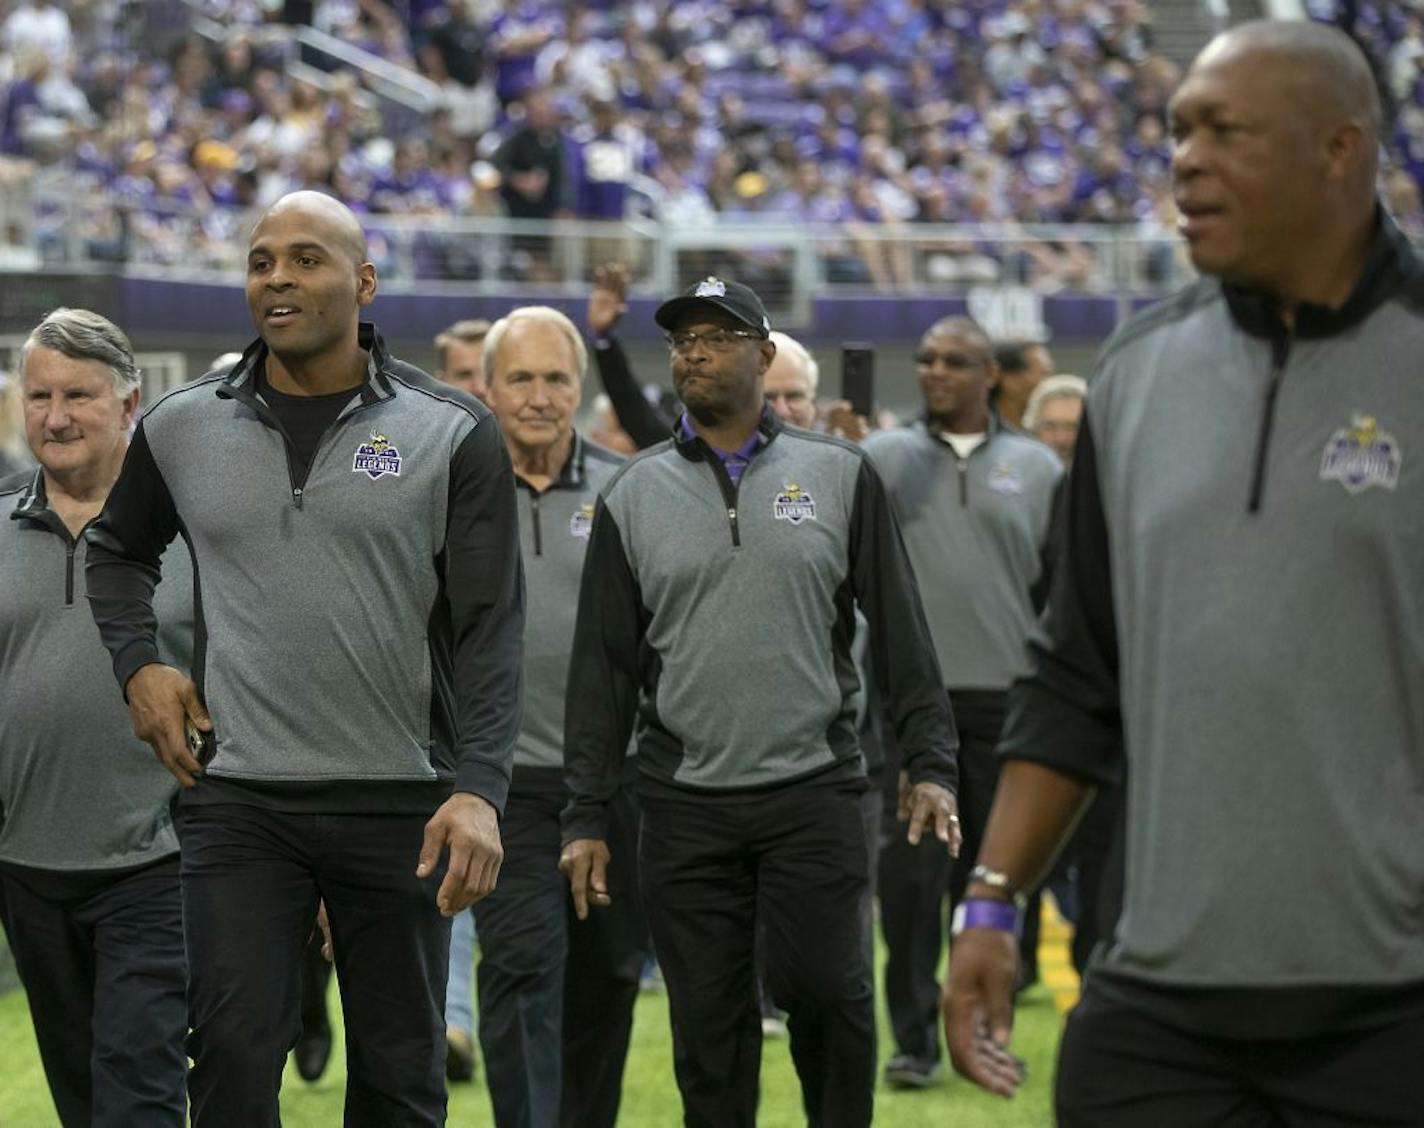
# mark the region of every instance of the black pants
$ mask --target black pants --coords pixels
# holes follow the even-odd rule
[[[44,1070],[61,1123],[67,1128],[147,1126],[182,1128],[186,1121],[184,1037],[187,1029],[182,911],[176,857],[116,875],[6,871],[0,879],[0,914],[20,978],[25,987]]]
[[[320,897],[327,907],[346,1028],[347,1079],[344,1124],[382,1127],[444,1125],[446,1111],[444,1002],[450,926],[434,905],[444,866],[424,881],[414,876],[427,818],[416,815],[296,814],[244,805],[179,805],[177,824],[182,843],[182,885],[189,967],[190,1091],[194,1128],[260,1128],[279,1124],[278,1096],[285,1057],[299,1034],[300,966]]]
[[[1258,1041],[1216,1039],[1185,1033],[1095,993],[1090,986],[1069,1016],[1060,1047],[1055,1098],[1059,1128],[1291,1128],[1421,1128],[1424,1120],[1424,1016],[1372,1030],[1342,1032],[1321,1037]]]
[[[887,814],[879,861],[879,892],[882,930],[888,954],[884,975],[886,1001],[897,1052],[926,1060],[937,1060],[940,1054],[939,1021],[940,986],[935,976],[947,935],[946,892],[954,902],[962,895],[968,872],[975,863],[992,803],[999,772],[995,751],[1004,719],[1005,695],[997,691],[950,692],[960,740],[958,805],[963,841],[957,862],[950,858],[943,844],[932,834],[925,835],[918,846],[910,846],[905,837],[906,825]],[[898,776],[898,758],[886,767]]]
[[[611,905],[591,911],[586,921],[577,921],[565,881],[564,894],[569,934],[569,953],[564,975],[563,1074],[561,1121],[564,1128],[615,1128],[620,1101],[622,1082],[642,969],[652,949],[638,879],[638,843],[641,815],[632,787],[620,789],[610,808],[608,843],[611,857],[608,877]]]
[[[640,853],[645,906],[669,994],[676,1073],[689,1128],[739,1128],[756,1124],[762,1029],[756,993],[754,951],[758,922],[764,925],[767,986],[773,998],[787,1010],[793,1060],[800,1080],[807,1119],[812,1126],[865,1126],[871,1122],[875,1057],[872,981],[862,916],[869,881],[861,782],[843,785],[797,786],[769,793],[723,797],[651,795],[645,798]]]
[[[609,874],[611,906],[593,911],[588,921],[576,922],[566,877],[558,870],[561,837],[559,815],[566,799],[561,788],[521,789],[517,783],[508,798],[502,828],[505,857],[497,890],[474,907],[480,955],[477,971],[478,1029],[497,1128],[552,1128],[561,1122],[577,1126],[612,1125],[616,1120],[639,974],[648,946],[635,886],[637,809],[622,791],[615,801],[609,843],[614,868]]]

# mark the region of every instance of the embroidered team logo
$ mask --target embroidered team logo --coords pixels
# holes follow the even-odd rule
[[[590,535],[592,526],[595,507],[593,503],[586,503],[573,513],[570,519],[570,533],[574,538],[587,539]]]
[[[991,469],[988,481],[989,487],[997,492],[1008,495],[1021,495],[1024,491],[1024,484],[1018,469],[1009,463],[998,463]]]
[[[1334,432],[1326,444],[1319,475],[1322,481],[1337,481],[1353,496],[1373,486],[1379,486],[1391,490],[1397,487],[1402,460],[1402,453],[1395,437],[1379,428],[1377,420],[1373,416],[1356,414],[1350,426]]]
[[[811,495],[796,484],[788,483],[780,494],[774,500],[774,519],[789,521],[793,525],[798,525],[806,520],[814,520],[816,516],[815,502]]]
[[[726,293],[725,283],[715,277],[709,277],[698,284],[694,293],[694,297],[724,297]]]
[[[402,459],[398,450],[385,435],[373,430],[368,441],[361,444],[355,454],[352,469],[354,473],[364,472],[373,480],[378,479],[384,475],[400,476]]]

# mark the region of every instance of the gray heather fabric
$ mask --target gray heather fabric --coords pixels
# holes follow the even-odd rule
[[[1300,986],[1424,980],[1424,383],[1424,317],[1417,306],[1388,302],[1348,333],[1294,343],[1278,397],[1261,512],[1248,514],[1246,505],[1271,354],[1269,344],[1238,331],[1217,286],[1202,286],[1194,303],[1161,309],[1122,335],[1105,355],[1088,403],[1111,550],[1128,773],[1127,909],[1108,963],[1141,978],[1179,984]],[[1343,435],[1361,457],[1388,436],[1400,458],[1397,485],[1351,489],[1325,474],[1327,452]]]
[[[945,684],[949,689],[1005,689],[1032,669],[1026,644],[1039,630],[1031,593],[1042,577],[1044,549],[1049,535],[1055,489],[1064,470],[1055,455],[1038,441],[999,427],[962,462],[951,447],[918,424],[874,434],[865,443],[895,508],[917,579]]]
[[[840,665],[832,639],[838,591],[847,583],[849,530],[861,460],[857,451],[788,428],[759,452],[742,475],[738,496],[738,524],[743,551],[733,552],[727,511],[715,477],[706,464],[657,448],[630,463],[604,493],[604,503],[615,520],[646,606],[655,610],[647,629],[647,643],[660,658],[655,706],[663,725],[683,746],[676,782],[702,788],[757,787],[806,774],[837,760],[826,736],[834,726],[853,731],[858,676],[846,652]],[[794,522],[776,516],[778,498],[795,485],[814,503],[814,518]],[[731,655],[736,673],[736,686],[725,685]],[[776,645],[767,645],[766,624],[776,624]]]
[[[170,820],[169,803],[178,783],[157,761],[151,747],[133,737],[129,713],[114,683],[110,662],[84,597],[84,568],[88,546],[82,536],[73,546],[72,585],[67,585],[69,540],[57,516],[47,510],[36,471],[0,483],[0,575],[5,579],[5,596],[0,601],[0,861],[36,868],[69,871],[106,870],[140,865],[177,852],[178,845]],[[177,541],[164,556],[155,602],[163,660],[186,671],[191,663],[193,618],[191,561],[185,546]]]
[[[518,491],[521,546],[528,597],[525,627],[524,664],[525,709],[514,755],[515,768],[563,768],[565,695],[578,606],[579,585],[597,496],[625,459],[577,436],[575,449],[559,481],[539,495],[521,481]]]

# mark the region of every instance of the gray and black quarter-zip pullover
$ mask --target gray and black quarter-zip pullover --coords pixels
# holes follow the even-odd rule
[[[515,786],[532,776],[551,787],[563,788],[564,703],[578,606],[579,586],[598,496],[625,460],[620,456],[575,434],[573,449],[558,478],[542,493],[518,477],[521,545],[529,597],[524,642],[524,715],[514,753]]]
[[[911,778],[956,786],[956,736],[911,568],[883,487],[870,461],[852,444],[785,426],[767,410],[760,425],[762,445],[734,486],[721,461],[700,438],[675,438],[632,458],[606,486],[597,506],[582,582],[566,706],[565,757],[570,803],[564,818],[564,838],[603,837],[605,806],[619,780],[624,751],[636,722],[638,762],[645,788],[722,795],[865,775],[855,731],[854,699],[860,684],[851,655],[855,605],[861,605],[871,626],[871,650]]]
[[[1228,1033],[1281,1013],[1293,993],[1345,988],[1340,1005],[1368,990],[1424,1003],[1424,446],[1424,270],[1392,223],[1380,222],[1364,275],[1342,309],[1301,306],[1291,336],[1262,300],[1207,278],[1131,321],[1105,346],[1091,389],[1064,506],[1063,538],[1037,671],[1017,687],[1002,751],[1093,780],[1114,781],[1126,753],[1128,829],[1125,903],[1115,940],[1102,963],[1105,979],[1169,990],[1235,989]],[[1338,1028],[1343,1011],[1313,1010],[1321,1028]],[[1262,988],[1259,1007],[1240,992]]]
[[[128,710],[113,689],[110,663],[84,596],[85,538],[75,538],[47,503],[42,472],[34,469],[0,483],[0,573],[5,579],[5,596],[0,601],[0,862],[42,870],[111,871],[146,864],[177,852],[169,805],[177,784],[146,744],[134,737]],[[162,555],[162,580],[154,594],[158,650],[165,662],[187,671],[191,663],[193,626],[192,567],[185,545],[176,544]]]
[[[1037,599],[1045,578],[1054,499],[1064,469],[1051,450],[1036,440],[1003,426],[992,415],[987,440],[963,459],[922,422],[872,435],[865,443],[894,506],[914,568],[946,686],[954,690],[1004,690],[1031,669],[1027,642],[1037,629]]]
[[[512,468],[496,422],[484,405],[388,355],[373,326],[362,324],[361,345],[371,354],[366,379],[319,443],[308,468],[299,466],[276,417],[254,389],[254,375],[266,361],[266,346],[258,340],[229,374],[212,375],[164,396],[144,415],[104,512],[90,531],[89,597],[121,686],[142,665],[156,660],[150,600],[157,553],[181,533],[196,563],[198,619],[194,674],[214,723],[215,743],[204,779],[184,800],[203,801],[204,783],[247,789],[257,802],[314,809],[430,810],[453,785],[503,808],[519,717],[524,599]]]

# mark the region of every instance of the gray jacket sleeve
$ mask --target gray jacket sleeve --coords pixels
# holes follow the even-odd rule
[[[512,464],[493,416],[482,419],[459,446],[452,459],[445,549],[442,561],[450,615],[454,710],[457,738],[455,753],[455,790],[479,795],[502,812],[509,788],[514,748],[522,717],[522,667],[525,591]]]
[[[910,560],[882,482],[868,458],[863,458],[856,486],[851,526],[851,577],[857,601],[868,621],[871,663],[885,696],[884,707],[892,725],[910,783],[935,782],[957,790],[957,734]]]

